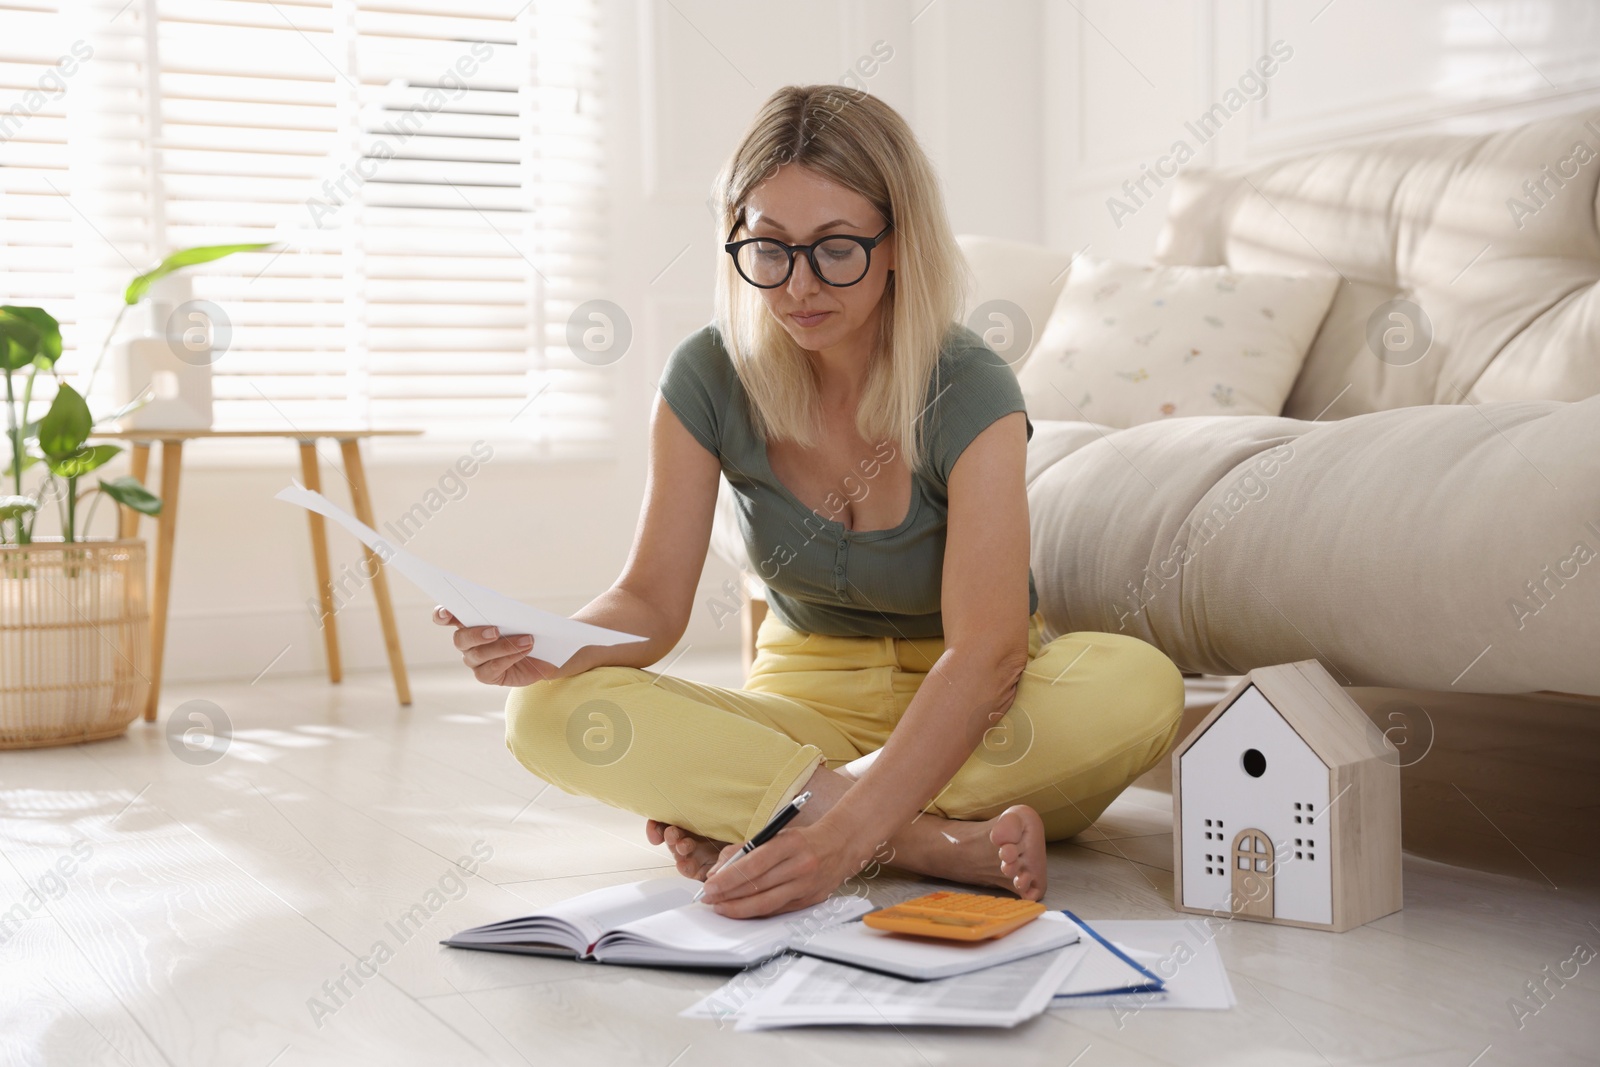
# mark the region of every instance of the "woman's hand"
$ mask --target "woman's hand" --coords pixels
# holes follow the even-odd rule
[[[577,660],[576,655],[560,668],[531,656],[534,639],[529,635],[500,636],[495,627],[465,627],[444,607],[435,607],[432,618],[437,625],[455,627],[454,642],[466,666],[471,668],[477,680],[488,685],[520,687],[550,678],[561,677],[577,672],[570,669]]]
[[[848,841],[821,821],[806,826],[785,828],[767,842],[743,856],[729,868],[728,861],[742,846],[733,844],[722,850],[717,868],[705,879],[703,901],[713,906],[718,914],[736,918],[763,917],[805,908],[822,902],[857,870]]]

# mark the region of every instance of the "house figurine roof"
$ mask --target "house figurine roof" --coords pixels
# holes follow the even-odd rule
[[[1245,689],[1254,685],[1280,715],[1330,769],[1379,757],[1399,766],[1399,751],[1317,660],[1312,659],[1257,668],[1244,675],[1201,722],[1175,749],[1174,756],[1180,755],[1197,742]]]

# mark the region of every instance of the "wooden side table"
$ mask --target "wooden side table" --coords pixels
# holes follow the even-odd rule
[[[317,441],[329,438],[338,442],[356,516],[367,525],[377,528],[359,444],[369,437],[419,436],[421,430],[157,430],[98,431],[94,436],[121,439],[130,442],[132,474],[143,483],[147,480],[153,444],[161,444],[161,512],[158,518],[151,611],[152,674],[150,692],[144,714],[145,721],[156,720],[162,679],[183,450],[186,442],[211,438],[286,438],[298,442],[302,482],[308,490],[321,491]],[[308,511],[312,548],[322,611],[323,633],[330,683],[340,683],[342,671],[334,611],[333,588],[324,516]],[[410,705],[412,700],[386,575],[379,556],[368,547],[366,554],[389,662],[399,704]],[[119,538],[137,537],[140,514],[125,507],[119,509]]]

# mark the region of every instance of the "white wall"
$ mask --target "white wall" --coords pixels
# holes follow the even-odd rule
[[[1266,96],[1232,116],[1194,164],[1240,162],[1348,138],[1519,121],[1600,96],[1600,16],[1587,0],[1414,0],[1338,0],[1317,14],[1323,0],[1225,0],[1191,3],[1031,0],[820,0],[803,4],[722,0],[607,0],[613,279],[608,293],[634,319],[634,347],[616,366],[621,408],[616,462],[540,466],[502,450],[470,481],[467,496],[444,507],[409,547],[470,577],[553,610],[574,611],[614,579],[628,551],[643,484],[645,422],[663,360],[677,341],[709,320],[715,243],[705,202],[712,177],[762,99],[784,83],[838,81],[881,41],[893,54],[860,82],[903,112],[942,173],[955,229],[1122,257],[1148,257],[1162,218],[1159,196],[1116,228],[1104,201],[1185,133],[1183,123],[1216,102],[1273,40],[1284,39],[1295,52],[1270,79]],[[287,441],[281,466],[219,466],[197,445],[183,487],[167,678],[253,677],[279,655],[273,674],[322,670],[321,642],[305,601],[315,593],[303,516],[270,498],[297,469]],[[402,514],[444,471],[453,453],[428,462],[372,462],[375,507],[380,521]],[[396,587],[407,659],[415,666],[456,662],[450,646],[426,619],[427,601],[401,582]],[[340,614],[347,670],[381,669],[384,663],[370,593],[363,590]],[[735,626],[719,627],[705,604],[734,572],[712,559],[686,641],[699,649],[736,643]],[[335,566],[359,559],[352,540],[334,538]],[[328,469],[323,484],[340,500],[338,476]]]
[[[1048,244],[1107,257],[1148,257],[1160,229],[1170,182],[1135,202],[1122,190],[1184,141],[1197,152],[1187,166],[1230,166],[1352,141],[1500,127],[1600,102],[1600,6],[1586,0],[1210,0],[1189,3],[1119,3],[1112,0],[1074,0],[1074,4],[1046,4],[1042,38],[1046,52],[1044,188]],[[1255,94],[1203,141],[1186,126],[1233,90],[1276,42],[1289,52]],[[1106,201],[1115,195],[1135,210],[1115,221]]]

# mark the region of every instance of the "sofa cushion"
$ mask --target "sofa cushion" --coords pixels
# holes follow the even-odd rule
[[[1076,630],[1126,632],[1157,645],[1185,670],[1235,675],[1266,665],[1317,657],[1341,683],[1462,692],[1525,692],[1545,689],[1600,696],[1600,396],[1576,403],[1533,401],[1411,407],[1323,423],[1268,416],[1178,418],[1117,431],[1041,422],[1034,443],[1049,464],[1029,463],[1032,560],[1049,637]]]
[[[1031,418],[1082,419],[1123,427],[1174,416],[1248,414],[1278,415],[1339,281],[1332,272],[1297,275],[1242,273],[1223,267],[1153,266],[1082,257],[1074,264],[1035,351],[1018,375]]]
[[[1160,263],[1226,265],[1245,271],[1335,270],[1344,280],[1285,405],[1284,415],[1310,419],[1327,409],[1329,418],[1408,405],[1528,399],[1578,400],[1600,393],[1600,234],[1595,216],[1600,173],[1600,110],[1593,109],[1487,134],[1419,137],[1343,147],[1237,170],[1187,169],[1179,176],[1155,256]],[[1416,361],[1380,359],[1369,344],[1369,323],[1395,298],[1419,308],[1432,343]]]
[[[1073,255],[1035,244],[964,234],[956,238],[966,257],[971,273],[960,320],[975,332],[1016,371],[1022,367],[1037,344],[1069,270]]]

